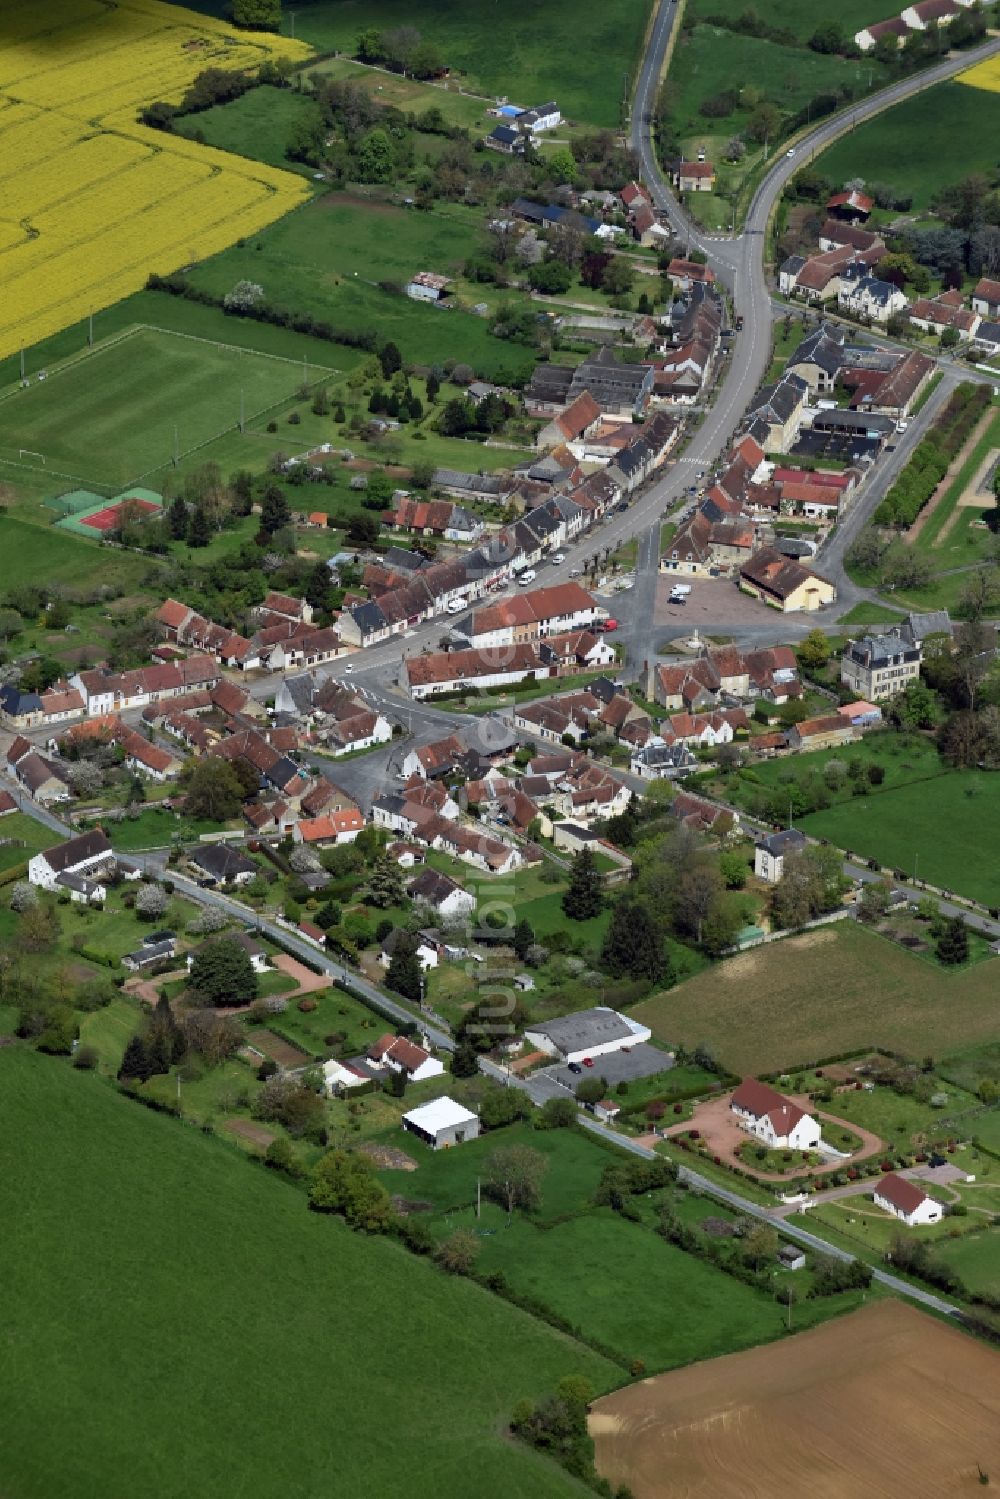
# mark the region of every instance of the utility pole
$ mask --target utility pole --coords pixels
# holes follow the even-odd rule
[[[25,351],[22,346],[20,353],[20,375],[22,384],[25,384]]]
[[[477,1177],[477,1187],[476,1216],[478,1220],[481,1215],[481,1179]]]
[[[178,427],[174,423],[173,432],[173,465],[176,469],[179,463],[179,448]]]
[[[295,40],[295,21],[297,12],[289,12],[290,30],[290,35],[291,39]]]
[[[914,858],[914,873],[913,878],[915,886],[918,882],[918,874],[917,876],[919,854],[916,851]]]
[[[241,435],[245,432],[245,405],[244,390],[241,386],[240,393],[240,407],[239,428]]]
[[[93,348],[94,339],[93,336],[93,311],[92,307],[89,311],[88,320],[88,346]]]

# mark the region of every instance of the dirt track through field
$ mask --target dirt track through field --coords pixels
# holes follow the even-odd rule
[[[977,1463],[993,1476],[1000,1472],[1000,1353],[902,1302],[887,1299],[779,1343],[711,1360],[631,1385],[595,1403],[590,1419],[598,1470],[613,1485],[628,1484],[637,1499],[853,1499],[933,1499],[978,1488]]]

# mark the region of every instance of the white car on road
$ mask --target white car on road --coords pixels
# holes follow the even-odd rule
[[[518,585],[524,587],[535,581],[536,577],[536,572],[532,569],[528,569],[519,574],[518,580]]]

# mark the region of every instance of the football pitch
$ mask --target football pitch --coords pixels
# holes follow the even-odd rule
[[[275,404],[288,400],[302,383],[329,372],[299,362],[160,329],[140,326],[118,339],[31,379],[27,388],[15,387],[0,400],[0,463],[53,475],[53,480],[72,479],[115,492],[238,427],[242,415],[249,428]]]

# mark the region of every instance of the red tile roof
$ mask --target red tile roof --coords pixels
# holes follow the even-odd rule
[[[891,1171],[880,1180],[874,1190],[875,1194],[884,1198],[891,1204],[905,1214],[910,1214],[920,1207],[928,1195],[913,1182]]]
[[[792,1101],[769,1086],[754,1079],[744,1079],[732,1095],[731,1107],[744,1110],[756,1118],[769,1117],[776,1135],[785,1137],[803,1117],[807,1117],[806,1112]]]

